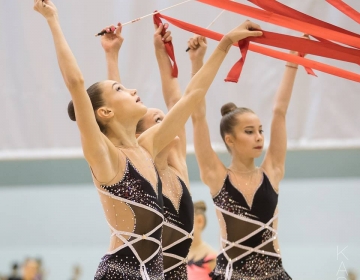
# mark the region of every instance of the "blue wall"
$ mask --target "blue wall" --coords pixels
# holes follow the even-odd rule
[[[43,258],[50,280],[60,280],[69,279],[72,265],[78,262],[83,268],[83,279],[92,279],[100,259],[107,249],[109,237],[109,231],[104,218],[96,190],[92,184],[80,185],[7,186],[0,187],[0,274],[8,272],[10,263],[15,260],[21,260],[27,256],[39,256]],[[285,268],[294,279],[306,280],[337,279],[345,274],[338,271],[342,261],[347,270],[354,268],[359,272],[360,248],[359,234],[360,230],[360,177],[348,178],[316,179],[287,179],[282,182],[280,193],[279,239]],[[204,199],[208,205],[208,225],[203,236],[214,248],[218,248],[219,231],[215,214],[207,188],[199,182],[191,182],[193,200]],[[343,254],[336,254],[346,247]]]

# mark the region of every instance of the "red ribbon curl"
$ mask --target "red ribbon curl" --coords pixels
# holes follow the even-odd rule
[[[173,63],[172,68],[172,76],[175,78],[179,77],[178,76],[178,69],[175,57],[174,47],[171,41],[169,42],[164,42],[166,51]],[[153,18],[154,24],[156,24],[158,26],[163,23],[162,22],[159,16],[159,15],[160,14],[154,14]],[[165,28],[163,28],[161,34],[163,36],[164,36],[166,31]]]

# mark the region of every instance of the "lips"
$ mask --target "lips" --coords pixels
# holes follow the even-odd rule
[[[258,146],[253,149],[262,149],[262,146]]]
[[[141,100],[139,96],[136,101],[137,102],[141,102]]]

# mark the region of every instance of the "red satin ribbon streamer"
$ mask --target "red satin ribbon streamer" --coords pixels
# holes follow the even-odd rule
[[[281,15],[294,18],[295,19],[306,22],[329,29],[360,38],[360,35],[357,34],[328,23],[315,18],[300,12],[283,4],[276,1],[260,0],[248,0],[248,1],[269,12],[272,12]],[[337,45],[332,42],[319,37],[313,37],[322,42],[326,42],[328,45],[331,44]],[[307,73],[316,76],[314,72],[311,68],[305,67]]]
[[[242,40],[238,42],[238,47],[239,45],[240,51],[242,56],[239,61],[236,62],[229,72],[226,78],[225,77],[225,82],[233,82],[237,83],[239,79],[243,66],[245,62],[246,57],[249,46],[249,41],[247,40]]]
[[[165,48],[168,55],[172,61],[173,62],[172,71],[172,76],[175,78],[179,77],[178,76],[178,69],[175,57],[174,48],[172,43],[171,41],[169,42],[165,42]],[[156,24],[158,26],[162,23],[161,18],[160,20],[159,14],[154,14],[153,18],[154,24]],[[164,36],[166,31],[165,31],[164,27],[161,34],[163,36]]]
[[[264,35],[263,37],[248,37],[245,41],[250,41],[296,50],[302,53],[311,53],[322,56],[326,56],[324,53],[326,45],[321,45],[325,43],[317,42],[295,37],[263,31]],[[338,68],[314,61],[297,56],[258,46],[250,43],[247,48],[252,51],[276,58],[316,69],[317,70],[351,80],[360,82],[360,75]],[[220,41],[223,36],[222,34],[203,28],[161,14],[157,14],[162,18],[168,21],[174,25],[180,28],[196,34],[204,36],[215,40]],[[359,63],[359,50],[351,49],[334,44],[333,43],[332,47],[341,48],[341,50],[352,50],[347,53],[340,52],[340,49],[331,51],[327,53],[327,57],[331,56],[335,56],[339,59],[346,61],[350,60],[355,63]],[[240,49],[243,46],[242,52],[243,56],[233,67],[234,72],[228,74],[229,81],[236,81],[240,74],[241,68],[245,59],[244,52],[246,49],[246,44],[244,45],[240,45]]]
[[[293,18],[305,22],[318,26],[319,26],[335,31],[349,35],[360,39],[360,35],[339,27],[310,16],[296,10],[276,1],[262,0],[248,0],[248,1],[269,12],[271,12],[291,18]],[[323,36],[327,34],[323,34],[319,37],[326,38]],[[308,34],[314,35],[313,33],[309,32]]]
[[[358,12],[350,6],[340,0],[326,0],[326,2],[327,2],[336,8],[349,17],[358,23],[360,23],[360,13]]]
[[[267,22],[280,26],[299,31],[307,34],[311,34],[320,37],[326,37],[327,39],[342,43],[353,47],[360,48],[360,38],[353,36],[312,24],[305,22],[300,21],[293,18],[284,16],[255,8],[245,5],[227,0],[196,0],[199,2],[230,11],[247,16],[261,20]]]

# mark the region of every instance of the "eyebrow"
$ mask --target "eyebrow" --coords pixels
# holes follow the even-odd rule
[[[256,128],[253,126],[247,126],[244,128]],[[262,125],[260,125],[259,128],[262,128]]]
[[[112,85],[112,89],[116,84],[120,84],[118,82],[114,82]]]

